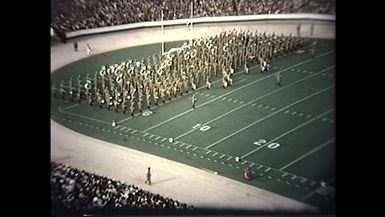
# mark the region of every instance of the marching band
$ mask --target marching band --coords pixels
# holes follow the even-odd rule
[[[154,55],[140,61],[132,60],[108,66],[102,66],[99,72],[95,72],[92,78],[87,74],[83,79],[80,74],[74,83],[71,78],[68,82],[61,81],[58,89],[54,83],[52,88],[54,96],[60,95],[63,99],[75,100],[80,102],[87,102],[92,106],[95,101],[100,108],[105,107],[109,109],[114,106],[115,111],[126,113],[126,109],[129,109],[132,117],[136,111],[142,112],[143,108],[150,108],[153,104],[158,105],[160,99],[164,104],[167,98],[170,102],[173,97],[177,97],[178,93],[182,95],[205,84],[209,90],[213,85],[209,82],[219,75],[221,70],[223,89],[233,84],[234,69],[244,66],[245,75],[249,72],[248,64],[259,63],[261,72],[269,70],[269,62],[274,58],[283,54],[303,47],[308,43],[306,39],[293,36],[287,36],[247,31],[232,30],[224,32],[214,36],[207,36],[194,40],[192,44],[185,43],[183,47],[172,52]]]

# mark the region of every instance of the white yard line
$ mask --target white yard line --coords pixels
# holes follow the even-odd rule
[[[303,61],[297,64],[291,66],[285,69],[278,71],[275,73],[270,75],[254,81],[239,87],[233,90],[221,95],[202,104],[196,107],[197,108],[201,107],[224,96],[226,96],[234,92],[249,86],[253,84],[261,81],[274,76],[278,73],[285,71],[287,71],[290,69],[306,63],[311,61],[315,59],[329,54],[335,51],[333,50],[331,50],[313,58]],[[143,131],[146,132],[159,126],[169,122],[175,119],[192,111],[194,111],[194,109],[190,109],[186,111],[164,121],[151,127]]]
[[[272,143],[281,138],[302,127],[305,126],[310,123],[331,112],[335,109],[333,108],[311,119],[296,127],[273,139],[261,146],[257,148],[242,156],[242,158],[243,158],[250,155],[251,154]],[[332,86],[334,86],[333,84]]]
[[[323,92],[328,90],[333,87],[335,86],[333,85],[330,86],[310,95],[306,97],[296,101],[297,102],[291,103],[291,104],[268,115],[248,125],[233,133],[225,137],[218,141],[213,143],[206,147],[204,148],[206,149],[210,148],[215,145],[227,139],[244,130],[266,119],[288,108],[303,101],[316,95]]]
[[[279,170],[281,170],[281,171],[285,169],[290,166],[306,157],[315,152],[326,146],[334,141],[336,139],[332,139],[328,141],[317,147],[310,151],[298,158],[286,165],[280,168]]]
[[[129,116],[129,117],[124,119],[117,122],[117,124],[120,124],[127,120],[131,119],[132,117],[133,116]]]
[[[209,121],[201,125],[203,125],[203,126],[211,123],[227,115],[244,107],[257,101],[261,99],[277,92],[285,89],[294,85],[307,79],[317,75],[334,67],[335,66],[331,66],[315,74],[308,76],[296,81],[296,82],[290,84],[283,87],[270,92],[251,101],[225,113],[221,115],[216,118]],[[175,138],[176,139],[178,139],[198,129],[197,127],[196,129],[192,129],[182,134]]]

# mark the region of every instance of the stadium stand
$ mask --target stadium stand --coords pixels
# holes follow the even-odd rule
[[[146,209],[190,210],[194,210],[194,207],[178,201],[142,190],[133,185],[128,185],[120,181],[101,176],[81,170],[76,169],[65,165],[51,162],[51,197],[52,213],[80,212],[82,213],[89,212],[112,211],[123,211]]]
[[[168,0],[111,0],[107,1],[91,0],[52,0],[51,9],[51,27],[59,34],[80,30],[140,22],[161,20],[160,15],[163,8],[165,20],[182,19],[189,18],[191,13],[190,4],[191,0],[180,0],[176,1]],[[304,13],[335,14],[335,0],[230,0],[194,0],[194,17],[232,16],[241,15],[270,14]]]

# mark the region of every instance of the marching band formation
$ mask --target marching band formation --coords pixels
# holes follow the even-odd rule
[[[83,77],[79,75],[75,80],[71,78],[66,82],[62,81],[59,85],[53,84],[52,89],[54,96],[80,103],[87,102],[90,106],[97,105],[101,108],[113,109],[117,112],[129,113],[133,116],[135,112],[142,112],[154,105],[158,106],[160,102],[170,101],[178,96],[195,90],[199,87],[205,85],[208,90],[212,87],[211,82],[220,75],[222,79],[222,87],[226,88],[233,84],[234,69],[244,69],[244,73],[248,74],[250,65],[259,63],[261,74],[269,69],[269,63],[276,57],[308,45],[307,39],[291,35],[287,36],[247,31],[234,31],[223,32],[218,35],[203,37],[195,40],[190,44],[185,43],[181,49],[177,49],[173,52],[155,54],[139,61],[131,60],[109,66],[102,66],[100,71],[96,71],[93,75],[87,74]]]

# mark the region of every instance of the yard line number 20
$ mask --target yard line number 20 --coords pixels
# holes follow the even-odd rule
[[[259,139],[259,140],[254,142],[253,144],[258,145],[256,146],[261,146],[267,143],[267,141],[263,139]],[[279,147],[281,145],[278,143],[274,142],[267,145],[267,147],[271,149],[274,149]]]

